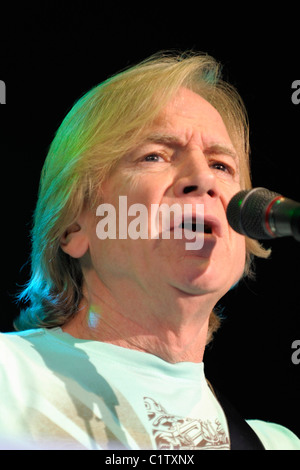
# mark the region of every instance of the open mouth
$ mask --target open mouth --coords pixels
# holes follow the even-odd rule
[[[179,228],[187,230],[189,230],[196,233],[196,232],[208,234],[212,234],[212,229],[211,225],[207,223],[203,224],[203,221],[202,223],[198,223],[197,219],[193,219],[188,221],[183,221],[179,226]]]

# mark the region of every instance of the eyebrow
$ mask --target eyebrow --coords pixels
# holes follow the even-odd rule
[[[152,142],[169,146],[185,146],[184,141],[179,137],[175,135],[169,134],[158,133],[154,133],[147,136],[144,143]],[[235,160],[239,159],[238,158],[237,154],[233,147],[229,146],[225,144],[216,142],[211,144],[205,148],[204,152],[206,155],[223,154],[231,157]]]
[[[151,134],[146,137],[145,142],[151,142],[160,143],[168,145],[178,145],[183,146],[184,144],[182,140],[178,137],[174,135],[170,134],[166,134],[156,133],[155,134]]]
[[[238,158],[236,151],[231,147],[220,143],[216,143],[211,145],[205,150],[206,155],[207,154],[212,154],[210,155],[217,154],[224,154],[231,157],[235,160],[239,159]]]

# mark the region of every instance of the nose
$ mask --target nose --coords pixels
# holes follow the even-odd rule
[[[187,156],[181,163],[178,169],[178,176],[173,186],[174,196],[181,197],[188,194],[195,196],[202,196],[206,194],[212,198],[215,198],[219,196],[218,182],[217,181],[216,175],[210,167],[205,156],[202,152],[195,152]]]

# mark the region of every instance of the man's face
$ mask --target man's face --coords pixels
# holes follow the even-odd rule
[[[217,300],[239,279],[243,272],[245,260],[245,239],[229,227],[226,217],[226,207],[232,196],[240,190],[238,159],[224,124],[218,112],[204,99],[190,90],[181,89],[143,136],[139,144],[121,159],[115,170],[103,186],[103,203],[109,203],[117,209],[117,239],[100,240],[96,234],[96,222],[94,216],[90,218],[88,233],[92,268],[97,278],[109,286],[117,279],[121,279],[143,290],[149,295],[161,296],[172,289],[190,295],[212,294]],[[191,204],[193,215],[197,204],[204,204],[204,221],[207,231],[204,235],[204,244],[201,249],[186,250],[187,242],[184,236],[180,239],[174,237],[171,230],[169,239],[150,237],[150,222],[151,209],[154,204],[180,205],[183,209],[186,204]],[[144,239],[133,239],[129,236],[124,239],[118,239],[118,219],[127,220],[128,225],[134,218],[118,212],[119,196],[127,196],[127,208],[137,203],[142,204],[149,212],[149,236]]]

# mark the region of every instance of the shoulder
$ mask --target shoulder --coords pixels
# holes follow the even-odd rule
[[[266,450],[300,450],[300,439],[291,431],[285,427],[274,423],[257,420],[247,420],[247,422],[251,427],[260,439],[264,446]]]
[[[14,351],[16,352],[21,349],[28,347],[40,337],[45,335],[44,329],[36,329],[34,330],[28,330],[20,332],[0,333],[0,347],[2,351],[5,349],[12,352]]]
[[[24,346],[30,342],[36,340],[34,339],[44,335],[44,329],[34,329],[32,330],[27,330],[19,332],[0,333],[0,347],[3,348],[7,347],[8,348],[16,348]]]
[[[44,329],[36,329],[32,330],[28,330],[19,332],[7,333],[0,333],[0,363],[2,371],[6,370],[8,372],[14,368],[18,368],[22,366],[23,369],[30,364],[34,362],[37,363],[42,362],[42,356],[49,350],[53,349],[52,338]]]

